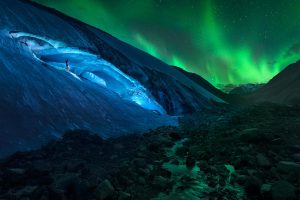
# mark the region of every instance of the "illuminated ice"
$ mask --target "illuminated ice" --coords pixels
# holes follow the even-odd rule
[[[102,87],[104,87],[118,94],[122,98],[135,103],[146,109],[156,111],[162,114],[166,113],[160,104],[158,104],[149,92],[139,82],[128,76],[111,63],[103,59],[100,55],[96,55],[86,49],[82,49],[73,47],[68,47],[64,43],[50,39],[18,31],[11,31],[10,35],[21,43],[28,47],[31,51],[34,57],[39,61],[58,70],[62,70],[66,71],[66,62],[68,59],[70,68],[69,72],[76,78],[83,80],[87,80]]]

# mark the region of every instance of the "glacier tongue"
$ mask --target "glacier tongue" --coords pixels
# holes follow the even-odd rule
[[[155,111],[161,114],[166,114],[166,112],[160,104],[158,104],[145,87],[144,87],[138,82],[124,73],[111,63],[103,59],[100,55],[96,55],[80,48],[74,47],[69,47],[62,42],[47,38],[28,33],[16,31],[9,31],[12,38],[29,48],[35,58],[39,61],[50,67],[52,67],[58,70],[65,70],[67,73],[66,66],[66,61],[68,60],[70,69],[69,72],[76,78],[80,80],[82,79],[90,81],[116,93],[122,98],[135,103],[143,108]]]

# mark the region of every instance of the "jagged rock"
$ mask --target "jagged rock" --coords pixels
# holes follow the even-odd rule
[[[257,164],[262,167],[270,167],[271,165],[271,163],[268,158],[264,155],[259,153],[259,154],[256,155]]]
[[[115,191],[113,186],[112,185],[109,180],[108,181],[107,179],[103,181],[96,189],[95,196],[97,200],[103,200],[109,197],[113,196],[114,192]]]
[[[295,199],[296,196],[295,191],[295,187],[288,182],[282,180],[277,182],[273,185],[272,186],[271,190],[272,198],[274,200],[291,200]]]
[[[295,162],[285,161],[280,161],[277,167],[278,171],[285,173],[298,172],[300,172],[300,164],[294,163]]]

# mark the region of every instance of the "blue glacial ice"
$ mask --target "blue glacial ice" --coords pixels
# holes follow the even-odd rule
[[[143,86],[137,81],[127,75],[111,63],[105,60],[99,55],[95,54],[89,50],[76,47],[69,47],[62,42],[39,36],[23,32],[15,31],[11,31],[10,36],[14,39],[28,48],[31,52],[33,56],[37,61],[42,62],[45,66],[68,72],[79,81],[89,81],[116,93],[123,99],[137,104],[143,108],[157,112],[161,114],[166,114],[166,112],[160,104],[158,104],[144,86]],[[66,71],[66,61],[69,61],[70,70]]]

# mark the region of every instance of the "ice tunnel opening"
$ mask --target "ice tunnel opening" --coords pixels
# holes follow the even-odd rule
[[[52,68],[70,73],[76,78],[80,80],[87,80],[102,87],[114,92],[124,99],[135,103],[147,110],[151,110],[162,114],[166,114],[166,112],[163,108],[139,82],[124,73],[111,63],[107,61],[100,56],[90,52],[86,49],[74,47],[69,47],[61,42],[27,33],[16,31],[11,31],[9,35],[20,43],[28,47],[35,59]],[[69,69],[66,71],[66,61],[68,60]]]
[[[114,91],[120,95],[126,90],[136,88],[135,81],[118,70],[113,65],[106,61],[94,55],[75,48],[65,47],[66,48],[49,49],[43,50],[36,53],[36,57],[45,63],[56,68],[60,70],[66,70],[66,62],[68,59],[69,65],[69,71],[77,75],[78,77],[86,79],[90,81],[98,84]]]

